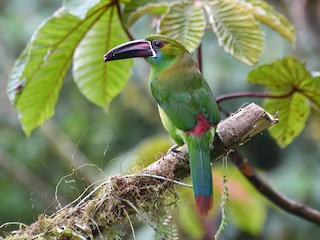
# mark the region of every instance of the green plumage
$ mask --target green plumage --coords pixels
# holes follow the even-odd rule
[[[212,177],[210,161],[210,144],[214,136],[214,127],[220,119],[219,110],[212,93],[207,83],[202,76],[193,58],[181,44],[164,36],[155,35],[145,38],[151,42],[158,39],[166,44],[161,49],[155,49],[157,53],[157,58],[149,57],[146,60],[152,65],[150,76],[150,85],[152,93],[158,103],[160,116],[164,126],[174,140],[179,145],[186,143],[188,147],[192,179],[198,212],[202,215],[206,215],[212,206]],[[203,116],[210,126],[206,131],[193,134],[192,132],[196,127],[199,121],[199,113]]]
[[[168,37],[160,35],[152,35],[143,40],[133,41],[118,46],[106,53],[104,57],[104,61],[110,61],[120,59],[136,57],[144,57],[147,62],[151,64],[150,81],[150,85],[152,93],[158,104],[161,119],[165,128],[178,145],[185,143],[188,147],[191,173],[197,209],[200,215],[207,215],[208,211],[212,208],[213,195],[212,182],[212,175],[210,161],[210,145],[214,137],[216,125],[220,119],[219,110],[210,88],[200,72],[195,61],[185,47],[176,41]]]
[[[168,43],[162,48],[168,48],[171,54],[175,52],[174,57],[166,57],[167,51],[162,49],[158,51],[159,55],[157,58],[150,57],[146,59],[152,66],[150,76],[150,85],[152,93],[160,107],[162,108],[168,117],[173,123],[176,128],[183,130],[190,130],[197,124],[197,117],[199,113],[202,113],[207,120],[214,126],[219,120],[219,111],[213,95],[207,83],[202,76],[193,58],[181,44],[173,40],[155,35],[145,38],[148,39],[166,39]]]

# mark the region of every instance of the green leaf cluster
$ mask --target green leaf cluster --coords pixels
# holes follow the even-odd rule
[[[311,111],[311,107],[310,103],[319,109],[320,107],[320,76],[315,76],[299,61],[291,57],[288,57],[281,60],[276,61],[270,64],[263,65],[250,72],[248,76],[248,82],[255,83],[264,85],[268,88],[271,99],[266,100],[264,104],[266,110],[272,113],[273,112],[278,114],[279,123],[269,129],[271,135],[281,147],[285,147],[291,143],[301,132],[304,128]]]
[[[110,102],[123,88],[130,75],[130,71],[123,71],[131,68],[132,64],[131,60],[104,65],[102,59],[103,54],[109,49],[121,42],[127,41],[128,39],[122,27],[116,2],[108,0],[95,1],[95,5],[90,1],[65,1],[63,6],[39,26],[33,35],[30,41],[14,65],[8,84],[8,96],[18,110],[21,124],[27,136],[37,127],[54,114],[54,108],[58,100],[58,96],[66,73],[73,58],[73,77],[81,92],[92,102],[106,108]]]
[[[259,23],[263,23],[276,31],[284,37],[293,45],[295,41],[295,37],[294,28],[285,17],[264,1],[258,0],[230,0],[190,1],[165,1],[161,0],[141,1],[133,0],[125,6],[124,13],[124,19],[127,26],[131,26],[137,19],[145,14],[162,14],[158,26],[158,31],[163,34],[170,36],[180,41],[191,52],[195,50],[201,43],[202,37],[207,29],[212,29],[216,35],[220,46],[237,59],[251,65],[256,64],[263,50],[265,37]]]
[[[260,24],[265,24],[286,38],[291,44],[295,43],[294,28],[285,17],[264,1],[260,0],[212,0],[204,1],[134,0],[130,1],[104,0],[65,0],[62,7],[40,25],[15,63],[8,84],[8,96],[18,111],[22,127],[27,135],[53,115],[54,111],[65,76],[71,64],[74,81],[82,94],[91,102],[106,109],[117,94],[122,91],[130,76],[130,70],[133,64],[132,60],[117,61],[103,64],[102,57],[106,51],[119,44],[129,40],[127,30],[141,17],[147,14],[158,15],[157,31],[175,38],[182,42],[190,52],[198,48],[206,31],[213,31],[221,47],[237,59],[250,65],[256,64],[264,47],[265,37]],[[268,112],[277,112],[280,122],[269,130],[271,135],[281,147],[286,147],[301,133],[311,112],[311,105],[320,109],[320,76],[311,72],[301,63],[293,58],[289,57],[260,67],[250,72],[248,81],[266,86],[271,97],[263,103]],[[256,197],[250,198],[256,191],[246,187],[237,175],[233,184],[236,188],[230,190],[234,195],[240,189],[240,195],[228,205],[228,213],[233,224],[254,235],[261,231],[266,215],[265,206]],[[181,221],[190,235],[197,237],[203,234],[203,227],[194,210],[190,208],[182,208],[181,213]],[[172,216],[159,221],[159,230],[157,237],[161,239],[176,237],[176,228],[166,224]],[[167,143],[164,139],[153,139],[152,149],[146,149],[146,143],[139,146],[145,150],[144,154],[149,155],[159,152],[159,144],[166,149]],[[142,158],[135,161],[147,166],[146,158]],[[147,140],[149,147],[151,138]]]
[[[294,29],[285,17],[278,13],[264,1],[245,0],[237,1],[233,0],[215,1],[192,1],[136,0],[128,1],[98,0],[64,0],[62,7],[40,25],[33,35],[29,43],[16,61],[10,76],[7,90],[10,99],[18,111],[21,125],[27,135],[54,115],[54,111],[65,76],[69,67],[73,61],[72,73],[75,82],[82,94],[91,102],[106,109],[114,97],[121,92],[129,78],[132,65],[132,60],[117,61],[103,64],[102,57],[105,52],[115,46],[126,41],[130,38],[127,27],[131,26],[142,16],[146,14],[157,14],[161,16],[158,28],[159,32],[173,37],[181,41],[189,51],[193,51],[200,45],[203,35],[208,28],[213,30],[216,34],[218,41],[223,48],[238,59],[249,64],[256,64],[263,48],[264,38],[259,22],[266,24],[280,33],[292,43],[294,42]]]
[[[132,26],[140,17],[146,14],[163,14],[166,12],[170,5],[170,1],[158,0],[133,0],[131,1],[125,5],[123,13],[123,19],[124,21],[128,27]],[[171,1],[171,5],[174,1]]]

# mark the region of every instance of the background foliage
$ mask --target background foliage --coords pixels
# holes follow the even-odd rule
[[[46,22],[52,29],[61,27],[59,20],[63,19],[62,25],[67,33],[72,27],[78,27],[74,34],[63,38],[64,42],[57,42],[56,47],[33,57],[34,61],[40,62],[44,57],[50,60],[44,69],[24,66],[27,53],[21,55],[18,63],[22,66],[16,74],[21,74],[22,70],[26,76],[35,76],[46,81],[55,82],[51,97],[45,103],[54,107],[59,89],[63,85],[53,118],[27,138],[20,129],[16,113],[7,98],[6,91],[7,80],[14,62],[38,25],[60,7],[60,3],[53,1],[42,2],[33,0],[27,6],[20,1],[6,1],[0,2],[0,27],[5,30],[0,37],[0,75],[1,81],[0,136],[0,179],[1,189],[0,224],[10,221],[32,222],[39,213],[52,211],[48,208],[53,202],[55,189],[60,179],[84,163],[94,164],[103,170],[103,173],[96,167],[90,165],[65,178],[57,189],[58,196],[62,204],[69,201],[80,193],[87,185],[110,174],[127,172],[133,162],[146,164],[143,160],[158,156],[171,144],[159,121],[156,107],[147,87],[148,67],[142,61],[138,61],[132,77],[121,94],[112,102],[107,115],[99,108],[87,101],[75,86],[67,69],[59,75],[51,67],[59,59],[63,59],[62,64],[69,66],[74,51],[79,60],[73,63],[75,82],[81,91],[90,101],[106,108],[113,96],[106,92],[93,93],[83,86],[92,84],[92,77],[101,75],[102,56],[105,51],[120,42],[127,41],[124,33],[120,31],[120,23],[115,14],[117,10],[114,6],[98,6],[90,12],[93,21],[98,18],[105,19],[102,23],[107,24],[112,20],[113,26],[97,24],[87,32],[89,22],[82,24],[88,6],[76,5],[78,1],[65,1],[68,8],[83,7],[78,19],[61,11]],[[319,134],[319,115],[308,106],[301,109],[305,118],[311,114],[307,127],[293,143],[282,152],[266,133],[256,138],[241,149],[255,165],[266,172],[268,180],[279,190],[293,198],[319,209],[318,178],[320,153],[318,144]],[[319,231],[317,227],[271,207],[258,196],[233,170],[231,165],[228,170],[230,177],[230,203],[227,207],[230,223],[223,234],[226,239],[302,239],[307,235],[317,236]],[[303,61],[312,70],[320,70],[317,59],[319,30],[313,14],[315,1],[309,1],[305,9],[296,2],[276,2],[271,4],[291,19],[296,28],[297,34],[296,48],[292,50],[289,43],[273,31],[259,24],[256,29],[258,36],[261,27],[266,33],[266,43],[259,64],[267,63],[291,54]],[[217,44],[221,45],[229,51],[228,41],[218,43],[210,31],[197,34],[189,47],[193,49],[199,44],[199,38],[204,34],[203,45],[205,53],[203,67],[204,73],[216,95],[228,92],[251,90],[264,91],[263,87],[245,83],[245,78],[251,68],[228,55]],[[178,213],[180,237],[187,236],[201,239],[208,230],[206,224],[198,219],[190,208],[179,207]],[[131,27],[135,38],[142,38],[155,30],[150,28],[151,16],[139,17],[140,11],[132,16],[124,15]],[[230,110],[235,110],[243,104],[257,99],[241,99],[223,103],[223,107]],[[196,8],[186,18],[196,18],[195,29],[204,26],[201,9]],[[141,11],[166,12],[166,5],[161,1],[154,1],[155,5],[148,5]],[[111,29],[112,34],[117,34],[117,42],[103,41],[105,28]],[[40,38],[48,33],[41,30],[42,24],[34,38],[39,40],[37,44],[52,45],[52,42],[43,42]],[[137,239],[150,233],[150,229],[146,226],[138,226]],[[64,50],[67,45],[79,42],[81,47],[68,53]],[[41,122],[36,122],[34,126],[41,124],[45,118],[53,114],[53,107],[50,111],[41,112]],[[214,166],[217,189],[222,178],[218,166]],[[160,30],[166,32],[166,23],[174,20],[165,15]],[[29,97],[29,104],[35,108],[42,109],[37,100]],[[215,213],[209,218],[208,222],[218,224],[219,213]],[[122,74],[116,66],[110,66],[110,74]],[[181,15],[181,3],[170,10]],[[89,72],[86,69],[88,63],[99,67]],[[253,11],[254,17],[262,23],[266,20]],[[123,68],[129,68],[133,62],[121,62]],[[301,101],[301,95],[294,95],[292,102]],[[100,33],[102,38],[89,38],[93,33]],[[283,138],[278,142],[285,147],[288,142]],[[86,40],[80,42],[82,34],[86,34]],[[228,26],[215,26],[223,31]],[[120,89],[126,82],[113,87]],[[63,74],[68,76],[62,84]],[[18,83],[13,89],[19,92]],[[289,40],[289,33],[282,33]],[[28,134],[33,130],[24,128]],[[107,82],[110,76],[99,83]],[[10,99],[18,98],[19,93]],[[52,41],[60,37],[55,35]],[[259,67],[255,73],[259,76]],[[276,129],[270,133],[276,135]],[[248,16],[244,21],[251,21]],[[298,70],[304,71],[301,65]],[[298,126],[294,129],[304,129]],[[308,84],[302,86],[307,89]],[[130,6],[138,8],[142,6]]]

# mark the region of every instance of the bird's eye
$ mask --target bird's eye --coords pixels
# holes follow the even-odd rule
[[[158,48],[162,48],[165,44],[166,43],[160,40],[154,40],[153,43],[154,46]]]

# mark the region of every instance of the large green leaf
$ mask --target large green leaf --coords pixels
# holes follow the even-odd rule
[[[222,1],[218,0],[213,0],[208,3],[209,4],[204,6],[208,15],[208,18],[214,32],[216,33],[218,40],[220,46],[224,47],[225,51],[229,53],[238,59],[250,65],[256,64],[261,54],[264,44],[264,35],[258,23],[255,19],[252,13],[250,13],[245,5],[241,4],[237,1],[231,0],[226,0]]]
[[[202,37],[204,33],[206,22],[204,13],[201,5],[194,4],[189,2],[174,4],[167,13],[166,13],[161,21],[160,28],[160,33],[171,37],[179,41],[186,47],[188,51],[192,52],[198,47],[201,42]]]
[[[307,79],[311,77],[311,75],[304,65],[295,59],[290,57],[283,58],[285,59],[274,61],[273,63],[260,66],[256,69],[251,71],[248,76],[248,81],[252,83],[256,83],[264,85],[271,91],[270,93],[274,94],[292,91],[293,88],[300,88],[301,83]]]
[[[20,55],[18,59],[16,60],[10,75],[9,80],[7,87],[7,93],[10,101],[15,105],[16,105],[26,84],[26,80],[25,78],[21,79],[20,78],[24,70],[25,65],[27,61],[29,45],[29,43]]]
[[[69,12],[75,16],[80,17],[78,18],[83,19],[85,18],[88,11],[94,6],[98,4],[101,0],[64,0],[63,2],[63,6],[67,8]]]
[[[132,62],[131,58],[126,60],[103,63],[103,56],[106,51],[121,43],[128,41],[128,38],[121,26],[121,23],[115,5],[103,13],[99,21],[94,24],[88,32],[77,48],[74,55],[73,73],[75,81],[81,92],[92,102],[100,106],[107,108],[110,102],[123,88],[129,78],[131,73]]]
[[[307,98],[299,93],[295,93],[291,96],[280,100],[273,99],[265,101],[264,108],[269,112],[278,112],[279,123],[269,129],[271,135],[277,142],[281,147],[285,147],[291,143],[295,137],[297,137],[301,132],[304,129],[306,121],[310,114],[310,107],[307,103]]]
[[[123,13],[123,18],[126,25],[130,27],[133,24],[143,15],[146,14],[161,14],[165,13],[169,5],[170,5],[168,1],[162,0],[133,0],[131,1],[125,5]]]
[[[266,2],[261,0],[242,0],[248,10],[249,11],[254,15],[255,19],[265,24],[276,31],[288,40],[291,44],[295,44],[295,32],[294,28],[287,18],[278,12],[271,6]]]
[[[94,7],[98,5],[111,2],[110,0],[63,0],[63,5],[69,12],[70,13],[77,17],[81,19],[85,19],[86,15],[90,9],[91,10]],[[131,0],[118,0],[116,3],[114,0],[113,5],[123,3],[130,1]]]
[[[265,101],[266,110],[270,112],[278,112],[280,122],[271,128],[269,130],[273,138],[277,141],[280,146],[284,147],[291,143],[292,141],[303,129],[310,113],[310,105],[307,103],[311,102],[318,108],[320,108],[320,76],[313,77],[304,64],[291,57],[288,57],[269,64],[261,66],[249,73],[248,77],[248,81],[252,83],[256,83],[264,85],[268,88],[270,96],[279,96],[275,99]]]
[[[281,95],[296,91],[299,92],[308,98],[316,107],[320,108],[320,76],[312,74],[306,67],[306,65],[291,57],[287,57],[283,59],[275,61],[271,64],[263,65],[254,70],[251,71],[248,76],[248,81],[252,83],[256,83],[264,85],[270,90],[270,94],[275,95]]]
[[[29,135],[31,131],[40,125],[54,113],[54,107],[57,101],[59,92],[66,72],[70,64],[75,49],[84,35],[91,27],[93,23],[97,21],[109,6],[107,1],[89,11],[86,18],[82,20],[70,14],[66,8],[61,8],[42,24],[34,34],[28,46],[18,59],[12,71],[8,85],[10,98],[14,103],[19,113],[20,121],[26,134]],[[16,88],[12,93],[12,86],[16,85],[22,83],[22,88]],[[15,97],[19,94],[19,98]]]
[[[320,109],[320,76],[314,76],[316,77],[311,76],[307,78],[301,83],[300,88],[303,94],[319,109]]]

